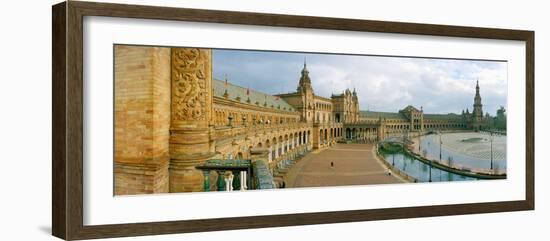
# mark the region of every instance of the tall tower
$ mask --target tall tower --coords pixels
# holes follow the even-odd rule
[[[472,116],[472,126],[475,130],[479,130],[483,123],[483,113],[481,100],[479,84],[479,82],[477,79],[476,86],[476,93],[474,98],[474,102]]]
[[[359,120],[359,105],[357,93],[355,88],[354,87],[352,94],[352,110],[353,122],[358,122]]]
[[[302,92],[312,91],[310,92],[313,93],[312,85],[311,84],[311,80],[309,76],[309,71],[307,70],[307,66],[305,58],[304,60],[304,64],[303,68],[301,72],[301,75],[297,89],[297,92],[301,93]]]
[[[310,79],[305,58],[304,59],[304,65],[302,70],[301,75],[297,89],[297,93],[301,96],[302,106],[302,119],[308,122],[312,122],[315,117],[315,113],[314,92],[311,83],[311,79]]]

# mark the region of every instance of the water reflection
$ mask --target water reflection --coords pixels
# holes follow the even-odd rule
[[[419,182],[428,182],[430,178],[430,166],[418,160],[411,156],[400,153],[392,154],[386,154],[382,153],[383,157],[392,165],[414,178]],[[431,169],[431,178],[433,182],[442,181],[455,181],[474,180],[478,180],[475,178],[469,177],[449,172],[433,167]]]

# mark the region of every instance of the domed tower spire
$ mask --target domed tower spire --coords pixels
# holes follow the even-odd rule
[[[301,98],[301,105],[297,109],[302,112],[302,120],[307,121],[305,122],[310,122],[314,121],[315,111],[315,103],[314,99],[315,95],[311,84],[311,80],[309,76],[309,72],[307,66],[306,58],[304,57],[303,69],[301,71],[301,76],[299,80],[299,83],[297,87],[297,93]]]
[[[482,125],[483,125],[483,118],[484,114],[483,113],[480,92],[479,81],[477,78],[476,83],[476,93],[474,98],[474,102],[472,116],[472,126],[473,126],[475,130],[479,130]]]
[[[302,92],[307,90],[313,91],[311,84],[311,80],[309,76],[309,72],[307,68],[306,58],[304,56],[304,63],[303,68],[301,72],[301,76],[299,82],[299,84],[297,88],[297,92]]]
[[[304,57],[304,63],[302,71],[301,72],[303,77],[304,75],[309,77],[308,74],[309,76],[309,71],[307,69],[306,57]]]
[[[480,87],[479,89],[479,81],[477,78],[476,83],[476,98],[480,96],[479,91]]]
[[[477,80],[476,83],[476,93],[474,99],[474,112],[476,109],[475,107],[477,106],[479,107],[479,111],[481,111],[482,104],[481,103],[480,89],[479,84],[479,80]]]

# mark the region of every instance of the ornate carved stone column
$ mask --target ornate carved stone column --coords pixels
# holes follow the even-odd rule
[[[194,167],[215,155],[210,137],[212,129],[210,124],[212,120],[212,101],[211,50],[191,48],[171,48],[171,55],[171,97],[170,158],[170,192],[181,192],[202,191],[203,174]]]
[[[268,157],[268,163],[271,163],[273,161],[272,158],[273,154],[272,156],[272,151],[273,147],[271,146],[269,147],[268,148],[268,152],[269,150]]]

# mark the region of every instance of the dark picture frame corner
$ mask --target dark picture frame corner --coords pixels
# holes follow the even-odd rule
[[[221,11],[87,2],[69,1],[57,4],[52,7],[52,157],[52,234],[57,237],[69,240],[180,233],[222,230],[258,228],[393,219],[530,210],[535,208],[534,170],[535,166],[534,159],[534,66],[534,31],[423,24],[332,18],[284,15],[243,12]],[[83,20],[85,16],[104,16],[122,18],[136,18],[215,23],[305,28],[406,34],[410,34],[524,41],[526,45],[526,128],[526,187],[525,200],[519,200],[481,203],[357,210],[280,215],[275,215],[143,223],[132,223],[88,226],[83,223],[83,74]]]

